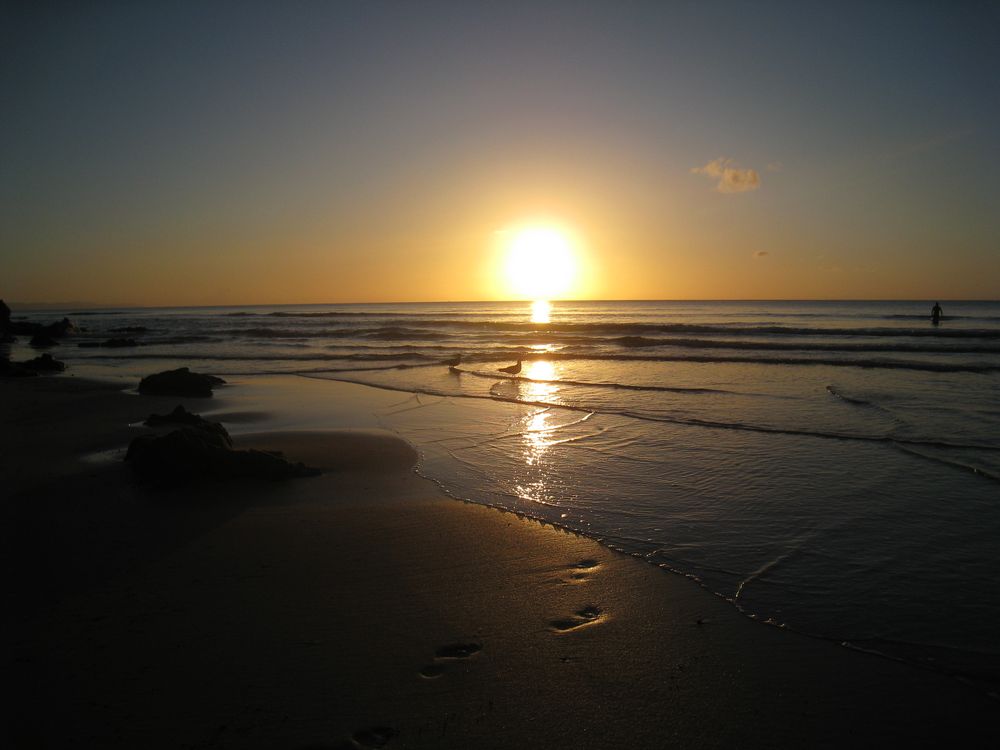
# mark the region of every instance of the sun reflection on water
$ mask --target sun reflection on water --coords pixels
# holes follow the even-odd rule
[[[551,303],[545,300],[535,300],[531,306],[531,322],[545,324],[550,323],[552,307]]]
[[[529,466],[535,466],[546,452],[550,444],[549,438],[554,425],[550,423],[552,415],[547,409],[536,413],[528,418],[524,434],[525,442],[525,449],[524,453],[525,463]]]
[[[524,364],[521,375],[527,380],[522,383],[522,397],[526,400],[536,401],[541,400],[551,401],[558,393],[560,389],[557,383],[553,382],[556,378],[556,372],[553,363],[545,360],[534,360]]]
[[[531,470],[532,480],[519,485],[517,489],[519,495],[534,502],[550,505],[554,504],[546,474],[545,458],[551,446],[557,443],[555,432],[559,427],[554,414],[549,408],[544,408],[525,417],[522,435],[523,447],[522,454],[525,466]],[[556,381],[556,368],[552,362],[544,360],[527,361],[522,372],[523,380],[519,382],[521,389],[521,398],[527,401],[537,401],[551,402],[556,400],[560,389]]]
[[[544,505],[558,505],[553,495],[547,475],[546,456],[552,443],[553,431],[558,428],[550,409],[542,409],[525,418],[523,437],[523,458],[527,475],[514,487],[520,498]]]

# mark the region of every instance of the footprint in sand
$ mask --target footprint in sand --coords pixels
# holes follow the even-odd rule
[[[420,669],[419,674],[422,677],[426,679],[435,679],[443,675],[445,671],[445,666],[438,664],[430,664]]]
[[[600,567],[600,563],[596,560],[590,559],[584,559],[570,566],[570,581],[576,583],[583,582],[589,579],[593,573],[597,571]]]
[[[299,746],[296,750],[360,750],[374,750],[387,747],[392,739],[399,734],[397,730],[384,726],[375,726],[356,731],[349,740],[346,739],[333,744],[321,743]]]
[[[595,605],[588,605],[574,613],[571,617],[550,622],[550,626],[553,632],[561,634],[571,632],[587,626],[595,624],[601,621],[605,618],[600,608]]]
[[[440,647],[435,654],[435,659],[450,660],[468,659],[482,650],[482,644],[474,643],[455,643]]]
[[[442,676],[446,670],[445,663],[455,661],[466,660],[473,657],[482,650],[482,643],[454,643],[439,647],[435,653],[435,663],[424,666],[419,672],[420,676],[426,679],[435,679]]]
[[[391,727],[377,726],[364,729],[357,732],[353,735],[352,739],[360,748],[381,748],[386,747],[391,740],[399,733]]]

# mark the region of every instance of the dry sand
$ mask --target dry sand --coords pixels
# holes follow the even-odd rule
[[[977,686],[752,622],[690,581],[608,550],[591,540],[494,510],[451,500],[413,472],[414,450],[391,434],[370,430],[267,433],[240,437],[240,444],[272,448],[329,470],[321,477],[277,483],[232,482],[164,492],[139,488],[114,453],[83,461],[79,456],[122,447],[140,430],[128,425],[179,403],[204,412],[205,401],[129,396],[112,386],[64,377],[0,383],[0,468],[3,478],[3,547],[12,635],[5,640],[4,671],[17,696],[5,725],[15,747],[555,748],[997,746],[1000,704]]]

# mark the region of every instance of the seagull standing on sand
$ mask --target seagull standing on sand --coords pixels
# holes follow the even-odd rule
[[[513,375],[520,373],[522,368],[522,361],[518,359],[518,361],[515,365],[499,368],[499,371]]]

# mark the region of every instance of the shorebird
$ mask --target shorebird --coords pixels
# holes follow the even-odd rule
[[[462,356],[460,352],[459,354],[449,359],[444,361],[444,364],[448,365],[449,371],[454,373],[459,372],[457,368],[461,364]]]
[[[509,373],[507,374],[515,375],[521,372],[522,366],[522,361],[518,360],[517,364],[502,368],[498,368],[500,372]]]

